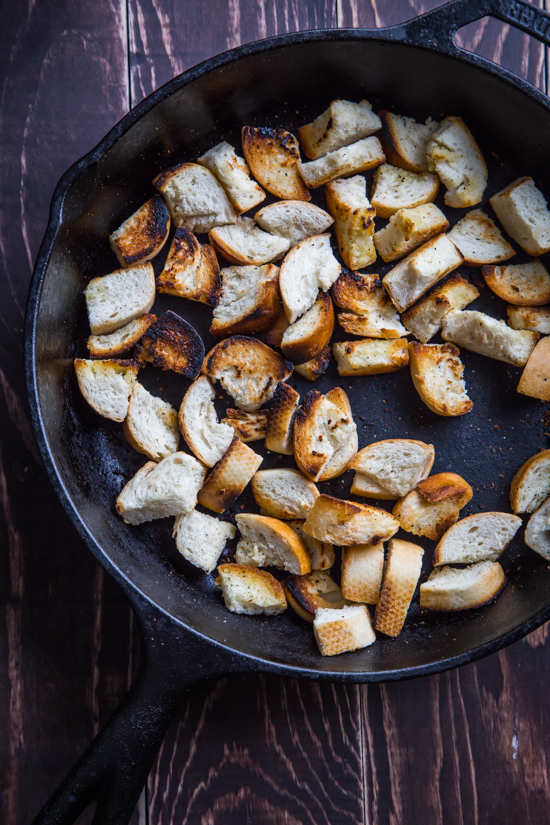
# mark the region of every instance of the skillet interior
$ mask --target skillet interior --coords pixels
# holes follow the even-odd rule
[[[484,610],[448,617],[431,617],[414,607],[409,625],[397,640],[380,641],[366,650],[328,660],[319,657],[311,630],[291,614],[267,619],[234,616],[224,609],[211,579],[176,556],[168,520],[137,528],[122,524],[112,505],[125,480],[145,461],[126,445],[119,425],[96,416],[80,397],[73,374],[72,358],[86,355],[85,344],[88,328],[82,291],[85,278],[108,273],[117,266],[106,236],[153,192],[151,180],[163,168],[194,157],[224,137],[239,145],[239,127],[245,124],[295,127],[319,114],[333,97],[360,98],[420,119],[460,113],[478,140],[491,169],[487,197],[520,174],[531,174],[548,195],[550,182],[545,136],[550,133],[550,114],[543,106],[506,82],[473,65],[395,42],[346,39],[333,42],[302,42],[243,57],[238,62],[220,67],[178,90],[138,121],[96,162],[76,179],[67,193],[38,308],[36,323],[36,362],[39,405],[47,445],[80,529],[86,532],[93,552],[169,615],[217,642],[276,665],[354,678],[393,678],[465,661],[481,646],[501,647],[503,637],[539,624],[550,605],[550,572],[547,563],[516,539],[502,559],[510,580],[499,600]],[[515,393],[520,370],[463,351],[467,384],[475,406],[470,416],[446,420],[431,414],[415,394],[408,371],[371,378],[339,379],[334,366],[315,386],[294,375],[289,382],[303,394],[314,386],[324,392],[337,382],[348,390],[362,445],[384,437],[412,437],[429,441],[436,446],[435,472],[453,468],[474,485],[475,495],[466,512],[507,509],[510,478],[524,459],[546,445],[545,406]],[[209,348],[209,311],[201,305],[160,295],[154,311],[171,307],[196,326]],[[139,377],[151,389],[177,405],[189,383],[185,379],[148,368]],[[505,304],[484,290],[475,307],[505,318]],[[345,498],[349,492],[350,474],[321,487]],[[292,466],[291,462],[270,455],[263,466]],[[427,548],[425,570],[429,570],[432,543],[419,540]]]

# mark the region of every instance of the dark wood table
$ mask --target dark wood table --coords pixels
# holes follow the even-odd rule
[[[27,289],[55,184],[67,167],[90,148],[135,104],[174,75],[216,53],[250,40],[299,29],[345,26],[381,26],[399,22],[441,4],[436,0],[85,0],[1,0],[0,33],[0,276],[0,495],[3,515],[0,566],[0,742],[1,822],[11,825],[27,824],[125,694],[139,653],[136,626],[127,601],[80,541],[55,496],[37,452],[27,412],[23,374],[22,335]],[[540,825],[550,822],[550,648],[547,625],[501,653],[459,670],[407,683],[367,686],[320,685],[260,676],[226,679],[192,700],[171,726],[132,824],[159,825],[357,825],[465,825],[514,823]],[[461,44],[507,66],[544,90],[547,82],[547,55],[538,42],[487,18],[462,30]]]

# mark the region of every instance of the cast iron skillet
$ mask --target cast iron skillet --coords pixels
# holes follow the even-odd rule
[[[151,95],[123,119],[98,146],[64,175],[54,194],[49,224],[31,284],[26,323],[26,365],[29,397],[35,431],[49,475],[71,519],[97,559],[123,588],[138,616],[144,640],[143,668],[123,703],[37,817],[35,823],[71,823],[90,802],[97,801],[95,824],[127,823],[169,721],[191,686],[226,674],[259,671],[320,680],[364,682],[403,679],[438,672],[485,656],[520,638],[550,618],[550,571],[544,560],[524,547],[520,538],[502,560],[510,581],[497,601],[484,610],[435,619],[413,607],[410,623],[398,639],[381,641],[365,650],[327,660],[319,657],[310,629],[289,613],[267,620],[231,615],[223,607],[211,579],[177,558],[165,522],[131,528],[114,514],[113,503],[121,487],[143,461],[123,442],[119,426],[96,416],[79,397],[71,362],[83,350],[87,327],[82,291],[84,279],[117,268],[107,243],[107,234],[152,193],[151,181],[159,171],[182,160],[191,160],[223,137],[237,143],[242,124],[296,126],[319,114],[333,97],[361,98],[422,119],[460,113],[469,125],[491,165],[488,196],[520,174],[531,174],[548,195],[550,184],[547,144],[550,133],[549,99],[512,73],[456,47],[452,36],[461,26],[489,14],[512,24],[550,45],[550,15],[520,0],[457,0],[406,24],[382,30],[323,30],[276,37],[226,52],[181,75]],[[467,381],[476,407],[467,417],[446,420],[431,414],[417,397],[405,372],[368,379],[339,379],[334,369],[317,383],[322,392],[337,382],[348,390],[360,433],[360,445],[388,436],[408,436],[433,442],[436,448],[435,472],[450,468],[464,475],[477,489],[469,511],[508,509],[507,493],[513,472],[529,456],[544,446],[543,406],[514,392],[520,370],[464,352]],[[177,404],[188,383],[150,368],[139,379]],[[171,306],[191,321],[209,344],[207,308],[162,296],[154,310]],[[504,304],[484,290],[478,307],[503,318]],[[337,495],[347,495],[349,478],[323,486]],[[303,395],[312,385],[294,376],[290,381]],[[263,466],[279,466],[272,455]]]

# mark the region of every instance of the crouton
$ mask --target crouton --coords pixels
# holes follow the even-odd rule
[[[341,587],[343,596],[351,601],[375,605],[378,601],[381,587],[384,564],[384,550],[383,543],[373,545],[366,544],[342,548]]]
[[[550,302],[550,275],[541,261],[532,261],[525,264],[502,266],[484,266],[482,271],[485,281],[491,290],[502,299],[517,305],[532,307],[546,304]]]
[[[285,330],[288,328],[289,324],[284,308],[280,300],[277,307],[277,313],[273,325],[269,327],[269,329],[261,333],[257,333],[257,336],[266,344],[271,347],[280,347]]]
[[[484,561],[461,569],[449,567],[436,568],[431,573],[427,581],[420,585],[420,607],[440,611],[452,611],[477,608],[489,603],[497,596],[504,586],[506,579],[503,569],[498,562]]]
[[[223,388],[234,400],[238,408],[247,411],[255,411],[272,398],[279,382],[286,380],[292,372],[292,365],[266,345],[256,339],[243,336],[233,336],[220,342],[206,355],[202,370],[213,382],[219,380]]]
[[[335,179],[361,173],[377,166],[384,162],[385,156],[379,141],[376,137],[372,136],[356,142],[350,145],[331,152],[319,159],[304,163],[298,163],[298,169],[307,186],[311,188],[317,188]]]
[[[269,572],[238,564],[229,563],[218,566],[218,576],[215,583],[221,590],[226,608],[231,612],[248,615],[256,615],[260,614],[273,615],[283,612],[287,606],[285,594],[281,584]]]
[[[161,195],[157,194],[138,209],[110,235],[109,240],[112,249],[123,267],[147,262],[156,256],[162,249],[168,237],[170,228],[170,216],[169,211]]]
[[[297,614],[301,618],[308,622],[313,623],[315,613],[319,608],[330,609],[340,609],[349,602],[342,595],[340,588],[332,579],[329,573],[320,571],[314,571],[304,576],[290,576],[283,580],[282,584],[289,604]]]
[[[407,341],[403,338],[397,339],[366,339],[355,341],[340,342],[333,345],[332,350],[337,362],[337,368],[340,376],[371,375],[386,373],[396,371],[406,366],[409,361],[409,354]]]
[[[314,633],[321,655],[326,656],[331,656],[364,648],[373,643],[376,639],[368,609],[363,605],[346,605],[339,610],[318,608],[316,612],[313,625]]]
[[[305,153],[309,159],[314,160],[322,157],[328,153],[354,143],[375,133],[381,128],[381,120],[372,110],[371,104],[366,100],[356,103],[345,100],[333,100],[325,112],[318,116],[313,122],[298,129],[298,135]]]
[[[215,392],[207,376],[200,376],[190,386],[183,398],[180,408],[178,417],[180,430],[188,446],[198,459],[208,467],[213,467],[222,457],[226,452],[234,438],[234,430],[225,423],[219,423],[214,404]]]
[[[335,552],[332,544],[320,541],[305,533],[303,529],[304,520],[293,520],[288,522],[290,527],[294,530],[304,543],[310,555],[312,570],[316,571],[329,569],[334,565],[335,559]]]
[[[429,172],[415,173],[387,164],[383,164],[376,169],[373,178],[373,187],[371,193],[371,202],[376,212],[377,217],[388,218],[400,209],[415,207],[435,201],[439,188],[439,180],[437,176]]]
[[[441,234],[426,243],[417,249],[400,262],[384,276],[383,283],[397,309],[402,312],[410,307],[434,284],[459,266],[462,262],[462,256],[447,235]]]
[[[330,363],[331,357],[331,348],[328,344],[315,358],[301,364],[294,365],[294,370],[303,377],[312,382],[316,381],[320,376],[326,372]]]
[[[356,448],[356,425],[351,416],[341,410],[337,404],[317,391],[312,389],[304,398],[303,405],[296,413],[294,424],[294,453],[296,462],[301,471],[313,481],[325,480],[336,476],[343,472],[352,456],[346,457],[350,449],[349,443],[352,438]]]
[[[388,546],[388,556],[383,578],[379,599],[376,607],[374,625],[377,630],[391,637],[397,637],[402,630],[422,569],[423,549],[419,546],[409,542],[396,539],[392,539]]]
[[[279,271],[276,266],[269,264],[261,267],[251,266],[234,266],[226,268],[221,271],[222,286],[219,301],[213,312],[213,317],[210,333],[216,337],[223,337],[231,335],[257,333],[269,329],[276,320],[279,309],[279,290],[278,285]]]
[[[244,412],[244,411],[228,408],[226,411],[226,417],[221,421],[233,429],[235,435],[244,443],[255,441],[263,440],[266,432],[268,414],[267,411]]]
[[[469,211],[447,234],[463,256],[465,264],[472,266],[480,266],[507,260],[513,257],[516,253],[512,246],[504,239],[500,231],[493,221],[480,209]]]
[[[319,494],[318,487],[296,470],[280,468],[256,472],[251,483],[252,491],[256,502],[264,515],[284,520],[305,519]]]
[[[456,310],[452,309],[442,318],[442,336],[444,340],[452,342],[469,350],[494,359],[518,366],[525,366],[534,348],[539,337],[538,333],[527,331],[517,331],[510,328],[505,323],[478,311],[472,310]]]
[[[139,452],[146,455],[153,461],[160,461],[178,450],[180,435],[178,427],[178,416],[176,410],[167,402],[150,394],[141,384],[136,383],[130,396],[127,415],[123,425],[123,432],[126,439],[131,446]]]
[[[240,215],[257,205],[265,199],[266,194],[250,176],[250,171],[244,160],[236,154],[234,147],[225,141],[221,141],[197,159],[198,163],[211,171],[223,186],[236,212]]]
[[[91,331],[93,335],[104,335],[115,331],[150,311],[155,299],[155,282],[153,268],[149,262],[118,270],[110,274],[92,279],[84,291]]]
[[[382,111],[379,113],[383,126],[379,137],[388,161],[393,165],[414,172],[428,171],[428,165],[426,149],[427,143],[440,124],[428,118],[425,124],[418,123],[411,118],[394,114],[386,111]]]
[[[545,337],[537,343],[530,356],[520,378],[517,389],[519,393],[544,401],[550,401],[550,338]]]
[[[479,296],[479,289],[457,274],[453,274],[444,282],[438,286],[403,314],[401,319],[406,328],[423,344],[427,344],[436,333],[440,330],[443,316],[451,309],[462,310]]]
[[[392,515],[381,509],[366,505],[335,498],[329,495],[321,494],[316,500],[307,517],[303,527],[305,532],[318,540],[342,546],[352,546],[366,544],[377,544],[390,538],[399,530],[399,523]]]
[[[324,233],[333,223],[333,218],[325,211],[319,207],[307,202],[286,200],[277,202],[264,207],[254,215],[254,219],[259,226],[267,232],[285,239],[289,240],[289,249],[293,247],[306,238]]]
[[[242,129],[242,143],[244,155],[252,173],[258,182],[273,195],[284,200],[310,201],[311,196],[298,170],[300,159],[299,143],[295,136],[283,129],[264,127],[257,128],[247,126]]]
[[[327,184],[325,188],[328,209],[335,221],[334,226],[340,253],[345,264],[352,270],[363,268],[373,263],[376,259],[376,251],[373,240],[375,228],[373,223],[377,212],[371,205],[366,195],[366,182],[364,177],[359,175],[346,179],[337,179]]]
[[[491,197],[490,203],[508,235],[513,239],[530,255],[538,256],[550,251],[550,212],[543,194],[536,186],[531,177],[521,177]]]
[[[407,333],[405,327],[400,323],[399,316],[380,280],[379,276],[375,274],[362,274],[344,269],[332,287],[332,292],[335,303],[340,307],[350,311],[338,314],[338,320],[345,332],[366,337],[381,338],[397,338]]]
[[[110,359],[104,360],[89,360],[76,358],[74,362],[75,371],[80,391],[88,403],[96,412],[105,417],[118,422],[123,422],[128,412],[129,399],[136,383],[139,366],[136,362],[130,360],[124,361]]]
[[[190,563],[208,573],[213,571],[229,539],[233,539],[236,531],[234,526],[227,522],[222,521],[201,512],[194,510],[187,514],[177,517],[174,524],[173,533],[178,551]]]
[[[517,516],[506,513],[496,512],[483,512],[463,518],[455,524],[443,535],[434,552],[433,563],[435,567],[459,563],[470,564],[487,560],[495,562],[513,538],[522,523],[521,519]]]
[[[267,450],[287,455],[293,455],[293,429],[295,413],[299,403],[299,394],[286,383],[279,383],[274,394],[271,406],[268,412],[265,439],[265,445]]]
[[[525,543],[532,549],[544,558],[550,561],[550,498],[547,498],[543,503],[533,514],[529,520],[525,532]]]
[[[296,245],[287,255],[281,265],[279,281],[282,300],[288,320],[292,324],[314,304],[318,297],[319,290],[327,291],[337,279],[342,268],[333,255],[330,243],[330,234],[310,237]]]
[[[457,474],[447,472],[435,475],[419,482],[416,488],[410,492],[395,505],[392,512],[404,530],[418,536],[424,536],[433,540],[439,539],[447,529],[457,521],[461,509],[471,500],[473,493],[471,486]]]
[[[288,250],[290,245],[287,239],[264,232],[251,218],[242,217],[237,219],[236,223],[212,229],[209,234],[209,240],[217,253],[233,264],[246,264],[260,266],[280,257]]]
[[[473,403],[468,396],[463,376],[464,366],[460,358],[460,349],[450,344],[438,345],[422,344],[412,341],[409,345],[410,369],[414,386],[423,401],[432,412],[444,416],[459,416],[470,412],[473,407]]]
[[[377,251],[386,263],[400,258],[437,235],[444,233],[450,224],[443,212],[431,202],[419,206],[399,209],[392,214],[388,223],[385,227],[374,234],[374,243]]]
[[[351,494],[359,496],[384,500],[394,500],[395,496],[381,486],[371,478],[360,472],[356,472],[350,490]]]
[[[227,450],[211,471],[198,494],[198,501],[200,505],[217,513],[223,513],[227,508],[231,507],[244,490],[263,461],[262,457],[235,437]]]
[[[195,329],[186,321],[174,312],[169,310],[164,313],[149,327],[136,348],[135,357],[138,362],[144,364],[148,362],[165,370],[171,370],[192,379],[197,377],[200,372],[205,353],[204,344]]]
[[[170,516],[180,516],[190,513],[196,505],[197,495],[206,475],[206,471],[203,465],[193,457],[181,452],[175,452],[157,463],[149,462],[127,483],[116,500],[116,510],[126,523],[135,525]]]
[[[338,476],[346,470],[349,462],[357,452],[358,448],[358,437],[356,429],[349,439],[339,448],[337,448],[326,464],[322,472],[321,480],[332,478]],[[351,407],[348,396],[343,389],[336,387],[326,393],[326,399],[337,407],[344,416],[353,422],[353,416]]]
[[[329,294],[321,291],[315,303],[296,321],[285,330],[281,342],[281,348],[285,356],[292,362],[301,363],[311,360],[320,354],[329,343],[334,329],[334,311],[331,299]]]
[[[114,332],[104,335],[92,335],[88,337],[86,346],[90,351],[91,358],[117,358],[127,353],[136,345],[147,330],[158,318],[152,314],[144,314]]]
[[[196,163],[185,163],[167,170],[156,177],[153,183],[165,198],[175,227],[184,227],[197,234],[209,232],[213,227],[235,222],[237,215],[230,202],[224,189],[213,173],[208,169]]]
[[[508,321],[508,325],[514,329],[519,330],[529,330],[547,335],[550,334],[550,307],[537,307],[507,306]]]
[[[370,444],[359,451],[350,463],[349,467],[366,476],[378,486],[390,493],[393,498],[399,498],[404,496],[413,489],[419,481],[426,479],[434,463],[435,453],[433,445],[410,439],[387,439]]]
[[[178,227],[176,231],[163,270],[157,280],[157,287],[159,292],[177,296],[204,303],[212,307],[217,306],[221,283],[219,266],[216,255],[212,247],[208,245],[201,245],[193,233],[184,227]]]
[[[311,572],[311,565],[310,558],[304,543],[294,531],[284,522],[278,519],[256,514],[239,514],[234,517],[241,536],[236,549],[235,558],[237,563],[257,567],[270,566],[285,570],[296,575],[303,575]]]
[[[445,205],[460,208],[473,206],[481,202],[487,183],[487,166],[474,138],[460,117],[445,117],[426,145],[428,167],[432,172],[436,172],[447,190],[444,197]]]
[[[512,481],[510,491],[510,499],[512,510],[516,513],[533,513],[550,494],[550,448],[541,451],[530,458],[519,468]]]

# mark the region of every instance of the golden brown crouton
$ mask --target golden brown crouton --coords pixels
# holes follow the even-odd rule
[[[265,445],[268,450],[287,455],[293,455],[293,429],[295,412],[298,406],[300,395],[286,383],[280,383],[275,391],[268,414],[265,437]]]
[[[306,519],[303,527],[304,531],[318,540],[339,545],[352,546],[363,544],[377,544],[390,538],[399,530],[399,522],[390,514],[383,510],[374,507],[340,499],[327,495],[321,494],[316,500]]]
[[[242,142],[244,155],[252,173],[258,182],[273,195],[282,199],[304,200],[308,202],[311,198],[309,191],[298,171],[298,165],[300,161],[299,143],[295,136],[283,129],[277,128],[244,126],[242,132]]]
[[[402,540],[392,539],[388,546],[388,556],[379,599],[375,612],[375,629],[391,637],[396,637],[400,634],[422,570],[423,549],[419,546]]]
[[[212,247],[208,245],[201,245],[194,234],[185,227],[178,227],[176,231],[163,270],[157,280],[157,288],[159,292],[177,296],[204,303],[210,306],[217,306],[221,283],[219,266],[216,255]]]
[[[241,494],[262,462],[263,458],[237,438],[235,438],[227,451],[214,467],[206,479],[198,495],[198,501],[200,505],[217,513],[222,513],[232,505]]]

